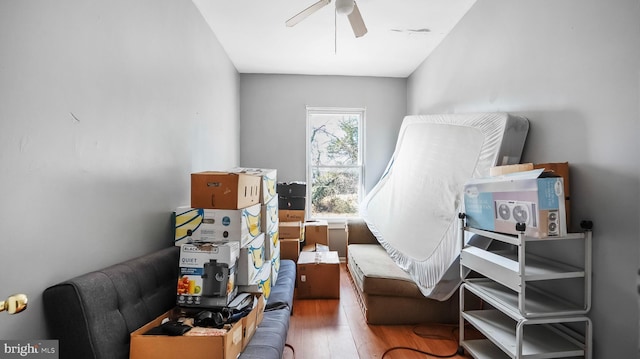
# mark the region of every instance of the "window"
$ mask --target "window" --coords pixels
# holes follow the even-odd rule
[[[362,198],[363,186],[363,129],[365,113],[365,109],[321,108],[307,108],[307,181],[308,186],[307,205],[309,217],[316,219],[335,219],[356,216],[358,212],[358,206]]]

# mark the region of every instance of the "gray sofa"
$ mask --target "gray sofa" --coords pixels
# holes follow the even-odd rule
[[[178,271],[179,247],[170,247],[56,284],[46,289],[43,294],[44,309],[50,338],[59,340],[60,359],[129,359],[130,333],[167,311],[175,306]],[[288,260],[282,260],[277,281],[266,304],[264,318],[240,358],[249,359],[281,358],[285,345],[293,301],[296,273],[295,262]]]

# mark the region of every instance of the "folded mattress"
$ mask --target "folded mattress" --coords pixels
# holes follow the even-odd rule
[[[413,116],[405,117],[400,129],[394,153],[380,179],[361,204],[360,214],[373,234],[398,266],[407,272],[417,285],[424,296],[438,300],[446,300],[454,293],[461,281],[459,273],[459,256],[462,244],[458,222],[458,215],[463,209],[463,186],[468,179],[488,176],[492,166],[519,163],[529,126],[527,119],[504,113],[479,113],[475,114],[452,114]]]

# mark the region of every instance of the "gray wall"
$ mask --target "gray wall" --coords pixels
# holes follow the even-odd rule
[[[241,150],[240,159],[243,166],[274,168],[278,168],[278,181],[286,181],[305,180],[305,172],[306,106],[319,107],[349,107],[366,108],[365,131],[365,191],[371,190],[384,170],[393,152],[398,131],[406,110],[406,79],[395,78],[330,76],[274,75],[240,74],[241,128]]]
[[[233,167],[239,163],[239,75],[191,0],[127,0],[105,1],[61,0],[0,0],[0,221],[2,248],[0,252],[0,299],[18,291],[29,295],[29,308],[24,313],[12,316],[0,314],[0,339],[38,339],[46,337],[41,298],[42,291],[48,286],[73,276],[171,245],[170,211],[189,201],[189,175],[192,171]]]
[[[640,134],[640,2],[636,0],[599,1],[591,0],[539,1],[479,0],[447,38],[408,80],[408,112],[413,114],[491,111],[504,111],[525,115],[532,123],[523,160],[531,162],[569,162],[571,167],[572,222],[577,223],[582,219],[594,219],[593,272],[593,307],[590,316],[593,320],[595,337],[595,358],[637,358],[638,338],[638,303],[635,289],[638,261],[640,179],[638,138]]]

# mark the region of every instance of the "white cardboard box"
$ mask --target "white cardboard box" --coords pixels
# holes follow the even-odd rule
[[[265,203],[269,202],[272,198],[276,197],[277,185],[277,169],[248,168],[238,167],[231,170],[230,172],[239,173],[243,173],[256,176],[260,176],[262,180],[260,188],[260,203]]]
[[[562,177],[539,169],[531,171],[518,172],[500,176],[470,180],[464,186],[464,210],[467,220],[467,225],[471,227],[509,234],[518,234],[515,223],[524,223],[526,227],[525,234],[532,237],[542,238],[567,235],[567,230],[565,208],[564,186]]]
[[[275,252],[279,252],[280,246],[279,233],[279,229],[277,223],[269,232],[265,233],[265,259],[269,259],[273,258]]]
[[[268,300],[269,298],[272,285],[272,279],[271,274],[272,270],[270,261],[266,261],[260,270],[257,275],[257,284],[249,285],[242,285],[238,286],[239,292],[262,293],[264,296],[265,300]]]
[[[259,272],[266,262],[265,253],[265,245],[267,244],[265,240],[265,234],[263,233],[241,248],[239,257],[237,283],[239,285],[249,285],[258,284],[259,278],[257,277]]]
[[[233,210],[213,209],[199,209],[188,207],[179,207],[175,213],[175,234],[174,241],[175,245],[181,245],[187,243],[218,243],[230,241],[236,241],[240,242],[240,247],[245,245],[261,233],[261,204],[256,204],[246,208]]]
[[[273,227],[277,226],[279,219],[278,198],[274,197],[264,204],[262,204],[261,211],[262,216],[261,221],[262,232],[268,232],[273,229]]]
[[[274,251],[271,260],[270,258],[271,266],[271,285],[274,286],[276,285],[279,273],[280,267],[280,249],[279,245],[275,251]]]
[[[234,298],[237,291],[236,281],[237,273],[237,266],[240,249],[238,241],[216,244],[205,244],[199,245],[187,244],[180,246],[179,275],[177,289],[177,304],[182,306],[195,307],[219,307],[224,306]]]

